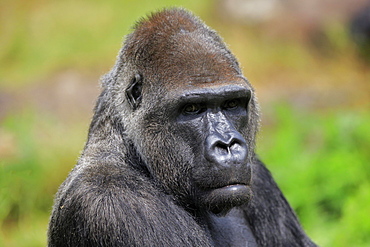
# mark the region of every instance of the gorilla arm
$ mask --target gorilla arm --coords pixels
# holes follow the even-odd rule
[[[204,232],[191,216],[183,209],[175,205],[171,197],[159,192],[143,175],[132,169],[125,169],[116,165],[108,164],[99,164],[99,166],[92,166],[84,169],[76,170],[71,173],[72,181],[64,183],[60,190],[50,224],[49,235],[49,246],[210,246]]]
[[[277,247],[292,246],[302,247],[309,246],[316,246],[307,236],[303,230],[294,212],[285,198],[269,171],[261,161],[257,157],[255,163],[252,167],[253,175],[253,181],[252,185],[253,197],[251,201],[248,205],[243,206],[244,212],[259,246],[273,246]]]

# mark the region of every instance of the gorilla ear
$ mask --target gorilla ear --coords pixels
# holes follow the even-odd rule
[[[140,75],[138,74],[136,74],[129,85],[129,86],[126,90],[126,96],[133,110],[136,110],[140,103],[142,98],[142,93],[141,95],[142,89],[142,79]]]

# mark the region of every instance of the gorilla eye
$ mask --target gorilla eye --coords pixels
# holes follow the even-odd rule
[[[198,104],[186,104],[183,109],[183,113],[186,114],[198,114],[201,110],[201,106]]]
[[[234,99],[226,101],[224,107],[227,109],[233,109],[237,108],[240,104],[240,100],[238,99]]]

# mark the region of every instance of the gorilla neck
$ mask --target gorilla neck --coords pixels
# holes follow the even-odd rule
[[[242,209],[235,207],[228,212],[225,216],[218,216],[211,213],[207,213],[204,217],[204,223],[207,227],[215,246],[248,247],[258,247],[254,236],[251,230],[248,222]]]
[[[94,156],[102,152],[106,156],[109,151],[113,154],[122,154],[126,153],[125,146],[125,141],[123,135],[124,131],[124,127],[119,119],[116,109],[111,102],[109,102],[112,97],[108,90],[104,89],[100,95],[95,107],[94,112],[95,112],[91,123],[89,129],[88,138],[87,142],[85,146],[84,155],[90,156]]]

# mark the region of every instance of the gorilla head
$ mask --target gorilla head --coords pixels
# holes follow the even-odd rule
[[[250,198],[251,168],[250,164],[254,156],[254,140],[258,124],[258,111],[254,91],[243,75],[236,60],[216,33],[186,11],[177,9],[171,9],[154,14],[148,18],[137,23],[134,32],[128,36],[119,56],[119,61],[111,73],[115,74],[115,80],[106,80],[105,85],[112,93],[118,116],[118,121],[122,122],[125,134],[140,158],[149,176],[167,193],[174,195],[179,204],[184,205],[188,208],[200,208],[217,213],[225,213],[233,207],[246,203]]]

